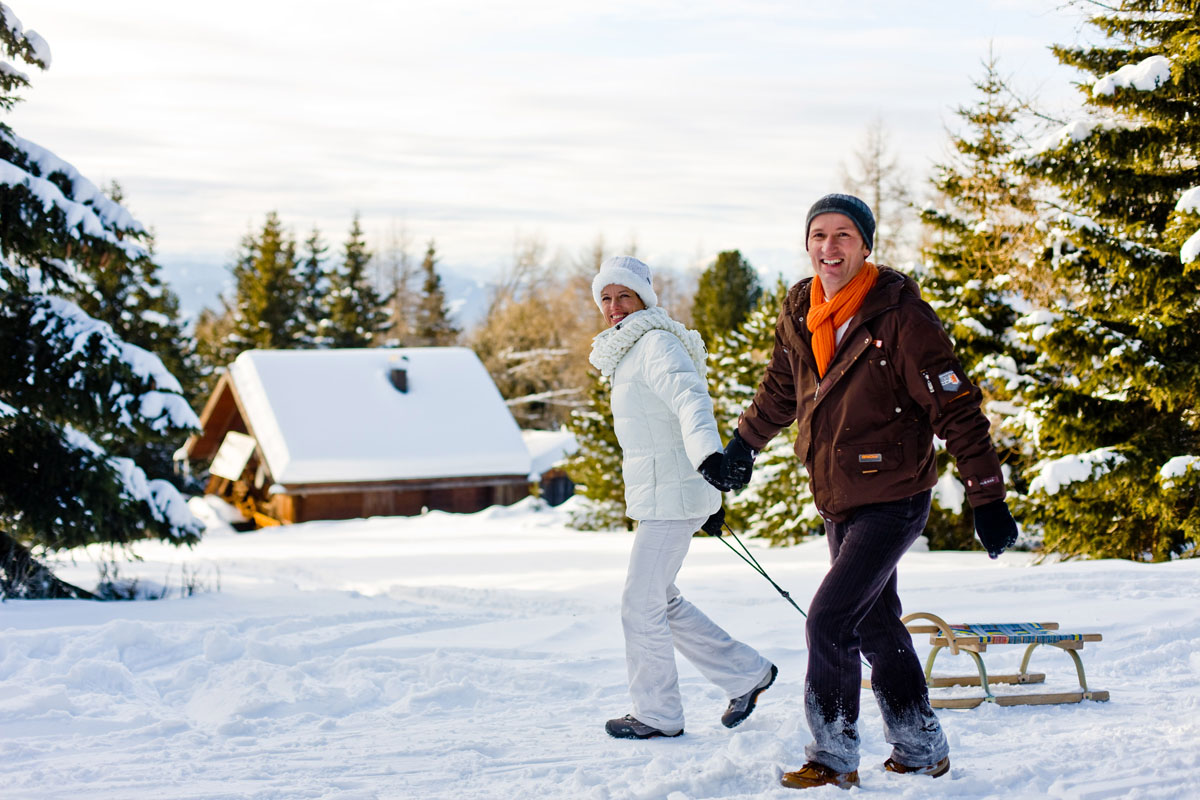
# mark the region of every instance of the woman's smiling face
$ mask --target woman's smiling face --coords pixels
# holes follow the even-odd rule
[[[645,304],[637,293],[628,287],[618,284],[610,284],[602,289],[600,297],[602,312],[607,323],[610,327],[617,324],[630,314],[646,308]]]

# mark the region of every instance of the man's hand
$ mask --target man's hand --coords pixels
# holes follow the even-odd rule
[[[1005,549],[1014,545],[1018,536],[1018,528],[1004,500],[997,500],[974,508],[975,529],[979,539],[985,547],[990,557],[995,560]]]
[[[722,506],[708,518],[701,526],[701,530],[708,535],[713,536],[722,536],[722,528],[725,518],[725,512]]]
[[[724,466],[721,478],[729,485],[731,490],[742,488],[750,482],[754,460],[757,454],[735,431],[724,450]]]
[[[726,471],[725,464],[726,460],[724,454],[719,451],[708,456],[698,467],[698,471],[705,480],[721,492],[728,492],[735,488],[724,475]]]

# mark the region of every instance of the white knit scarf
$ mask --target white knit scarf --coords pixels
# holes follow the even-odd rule
[[[704,378],[707,370],[706,359],[707,355],[702,338],[697,331],[688,329],[681,323],[670,318],[663,309],[656,307],[640,310],[629,315],[616,325],[600,332],[594,339],[589,360],[605,377],[610,377],[617,366],[628,352],[646,332],[656,329],[664,330],[676,336],[693,362],[700,377]]]

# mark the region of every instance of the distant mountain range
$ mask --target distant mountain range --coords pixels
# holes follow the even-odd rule
[[[231,295],[233,290],[232,277],[226,264],[187,258],[175,260],[162,259],[162,278],[179,298],[182,316],[190,323],[204,308],[219,309],[222,292]],[[456,269],[438,268],[448,306],[458,327],[468,329],[480,322],[486,312],[490,284],[471,277]]]

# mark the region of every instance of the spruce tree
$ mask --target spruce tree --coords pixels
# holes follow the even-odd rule
[[[611,388],[608,380],[593,371],[588,392],[588,404],[573,411],[566,426],[576,437],[579,449],[568,460],[565,468],[575,486],[575,494],[581,498],[570,513],[570,525],[579,530],[633,529],[633,521],[626,517],[622,468],[622,454],[613,425],[611,406]]]
[[[423,277],[421,296],[419,300],[412,332],[413,344],[417,346],[448,346],[456,343],[460,332],[452,323],[441,284],[441,279],[436,269],[437,257],[435,244],[432,239],[428,245],[421,267],[421,273]]]
[[[234,329],[230,338],[228,354],[230,360],[245,349],[290,349],[301,343],[303,333],[300,312],[301,286],[298,274],[295,243],[285,230],[277,212],[268,212],[262,231],[257,237],[249,233],[243,240],[241,251],[232,269],[235,282]]]
[[[774,544],[792,544],[822,530],[822,521],[811,498],[805,467],[795,452],[796,428],[794,424],[781,431],[757,458],[750,485],[740,492],[725,495],[727,519],[732,530],[768,540]],[[774,348],[776,326],[788,288],[780,281],[773,290],[764,294],[760,303],[742,325],[717,342],[709,357],[709,383],[714,402],[714,410],[723,441],[728,441],[736,428],[737,419],[752,400]]]
[[[359,217],[355,214],[348,237],[344,245],[341,264],[330,277],[328,300],[329,313],[327,334],[329,345],[336,348],[367,347],[382,344],[382,336],[391,326],[388,305],[392,298],[381,298],[374,286],[368,269],[371,259]]]
[[[1060,214],[1049,234],[1042,265],[1050,285],[1046,304],[1024,320],[1029,343],[1037,349],[1036,383],[1028,389],[1029,432],[1041,456],[1023,517],[1042,529],[1046,548],[1063,554],[1153,560],[1195,554],[1200,536],[1200,484],[1195,475],[1200,436],[1200,273],[1185,244],[1199,220],[1185,198],[1200,182],[1200,14],[1192,0],[1114,0],[1101,6],[1091,23],[1107,37],[1102,46],[1054,47],[1058,60],[1093,76],[1082,85],[1085,114],[1027,163],[1030,173],[1053,185]]]
[[[935,167],[932,183],[940,202],[921,211],[921,220],[931,234],[923,255],[927,265],[921,278],[922,294],[939,313],[966,373],[984,391],[985,405],[1001,459],[1008,469],[1010,486],[1020,493],[1025,490],[1020,447],[1009,427],[1028,355],[1012,330],[1018,315],[1014,305],[1024,305],[1019,278],[1034,235],[1035,209],[1032,181],[1015,167],[1019,109],[1010,101],[994,56],[988,55],[982,77],[974,83],[978,95],[974,104],[957,109],[965,129],[952,137],[952,158]],[[980,549],[974,537],[973,516],[949,452],[939,447],[937,455],[941,477],[925,533],[933,549]]]
[[[300,344],[309,348],[317,348],[329,346],[329,292],[330,282],[325,263],[328,247],[322,239],[319,229],[315,225],[304,243],[303,257],[298,266],[300,293],[298,312],[301,327]]]
[[[757,274],[753,268],[737,250],[721,252],[713,263],[701,274],[691,314],[694,327],[701,334],[706,346],[711,349],[716,342],[737,329],[754,309],[762,293]]]
[[[114,454],[109,446],[120,442],[180,443],[199,423],[182,394],[182,387],[154,354],[121,338],[109,324],[89,316],[71,298],[84,296],[89,285],[76,276],[99,275],[103,267],[149,258],[145,228],[68,163],[46,149],[18,136],[0,119],[0,310],[0,464],[0,597],[82,597],[90,594],[57,580],[34,555],[94,543],[124,544],[151,535],[179,544],[196,542],[203,528],[174,487],[163,479],[150,479],[134,460]],[[45,69],[51,60],[45,41],[25,29],[10,9],[0,3],[0,111],[9,111],[29,80],[10,60]]]
[[[152,232],[143,234],[144,252],[133,259],[122,251],[82,254],[75,260],[79,267],[76,288],[65,294],[90,316],[109,325],[117,337],[155,354],[166,368],[180,383],[184,396],[195,407],[206,399],[200,393],[201,366],[195,354],[195,343],[185,332],[179,309],[179,299],[162,280],[161,269],[154,259],[155,240]],[[167,479],[179,484],[172,459],[179,442],[165,441],[156,436],[147,441],[136,437],[118,436],[104,443],[110,454],[131,458],[152,477]],[[105,194],[115,203],[122,204],[124,196],[119,184],[113,180],[105,189]]]

